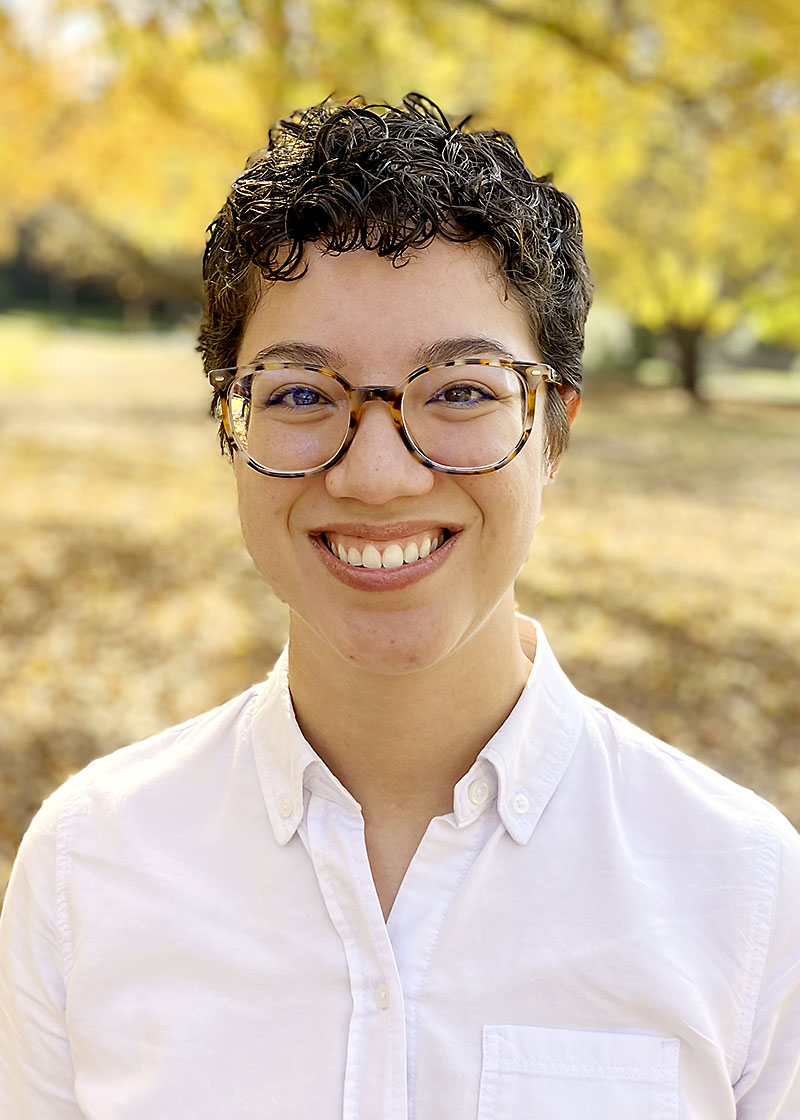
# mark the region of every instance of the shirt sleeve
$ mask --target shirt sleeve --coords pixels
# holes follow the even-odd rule
[[[57,857],[56,827],[58,794],[43,805],[24,837],[13,869],[0,920],[0,1116],[9,1120],[83,1120],[74,1095],[74,1076],[65,1018],[64,943],[58,922]]]
[[[743,1070],[734,1088],[737,1104],[737,1120],[796,1120],[800,1115],[800,837],[786,820],[780,816],[777,878],[773,898],[769,944],[756,1004],[749,1044]]]

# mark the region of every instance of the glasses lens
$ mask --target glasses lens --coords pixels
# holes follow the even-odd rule
[[[259,464],[269,470],[283,472],[306,471],[321,466],[335,455],[345,440],[349,424],[349,408],[344,388],[331,376],[299,368],[279,368],[242,373],[231,385],[228,396],[230,422],[237,445]]]
[[[411,382],[405,393],[403,411],[406,428],[417,447],[430,459],[445,466],[474,468],[490,466],[500,462],[518,446],[523,435],[527,413],[527,395],[525,386],[515,372],[503,366],[477,365],[437,367],[420,375]]]

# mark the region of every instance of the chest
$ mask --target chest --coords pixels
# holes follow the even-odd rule
[[[376,893],[384,920],[388,918],[409,867],[418,849],[429,824],[427,820],[423,822],[399,822],[365,825],[365,848]]]
[[[433,1120],[443,1115],[515,1120],[541,1114],[552,1120],[652,1120],[662,1118],[733,1120],[735,1110],[726,1058],[738,1024],[736,947],[727,924],[737,899],[715,896],[713,909],[687,927],[686,908],[701,909],[701,893],[687,865],[684,897],[676,900],[652,875],[632,874],[623,852],[593,841],[520,846],[488,812],[463,830],[438,817],[417,843],[411,834],[402,845],[386,831],[370,839],[360,823],[322,799],[312,799],[301,832],[284,848],[253,852],[227,870],[195,862],[166,889],[140,893],[128,924],[111,919],[125,909],[125,899],[108,898],[108,883],[122,883],[121,875],[99,879],[91,896],[97,911],[78,924],[67,1008],[77,1078],[92,1120],[113,1120],[118,1115],[259,1116],[402,1120]],[[725,958],[727,968],[710,974],[706,962]],[[383,920],[392,890],[395,904]]]

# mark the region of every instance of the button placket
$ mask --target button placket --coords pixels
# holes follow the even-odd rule
[[[373,881],[367,855],[362,818],[327,799],[312,794],[299,830],[314,864],[322,894],[332,922],[341,939],[347,963],[353,1005],[348,1040],[344,1092],[343,1120],[358,1120],[361,1116],[379,1114],[387,1120],[407,1120],[407,1101],[405,1006],[395,959]]]

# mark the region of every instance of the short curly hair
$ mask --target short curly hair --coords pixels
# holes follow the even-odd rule
[[[401,266],[408,251],[423,248],[437,238],[453,242],[483,242],[526,314],[542,359],[559,370],[567,392],[580,393],[585,322],[591,301],[592,283],[584,253],[580,214],[573,200],[554,186],[549,175],[536,177],[525,165],[511,136],[499,130],[468,131],[467,119],[453,126],[439,107],[419,94],[409,93],[400,107],[367,104],[360,99],[341,104],[329,99],[278,122],[270,131],[267,146],[254,152],[210,226],[203,262],[205,309],[198,344],[206,371],[235,366],[244,328],[265,283],[292,281],[304,275],[303,249],[308,242],[337,253],[365,247]],[[561,395],[549,385],[546,437],[549,462],[555,463],[567,443],[569,428]],[[220,415],[217,390],[210,411]],[[220,426],[221,447],[230,451]]]

